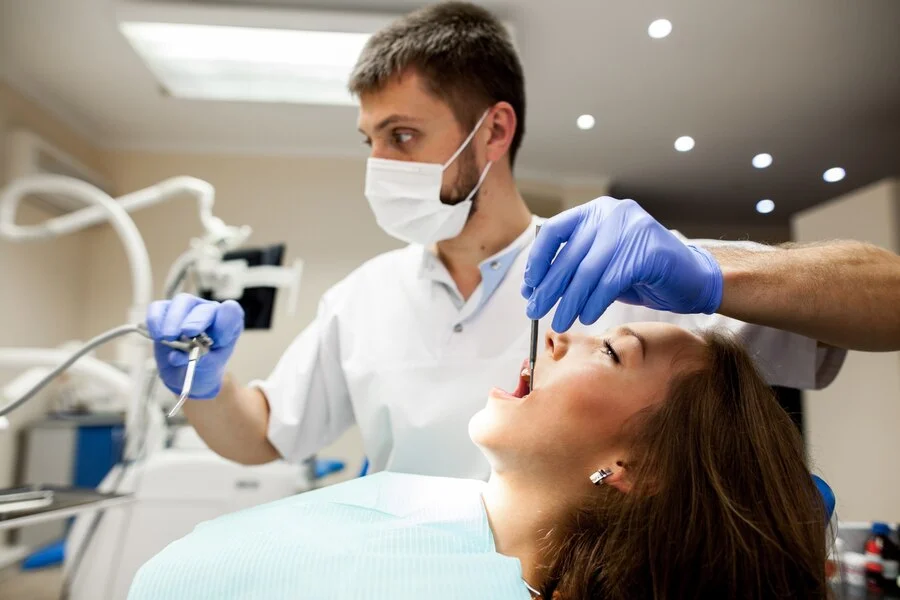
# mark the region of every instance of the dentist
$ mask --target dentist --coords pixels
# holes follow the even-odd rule
[[[559,284],[580,268],[577,259],[550,267],[554,246],[577,230],[578,260],[594,255],[580,250],[607,239],[596,223],[619,223],[588,211],[553,221],[533,253],[526,281],[537,293],[521,289],[538,219],[531,215],[516,187],[512,171],[524,132],[525,102],[523,71],[506,30],[488,11],[468,3],[452,2],[432,5],[406,16],[370,38],[352,74],[350,88],[360,99],[359,129],[371,149],[364,190],[379,225],[389,234],[409,244],[405,248],[377,256],[355,270],[322,297],[316,317],[292,343],[267,379],[243,384],[227,374],[227,362],[242,331],[242,311],[235,302],[214,303],[186,295],[150,306],[147,325],[156,342],[156,358],[163,383],[177,393],[186,367],[184,354],[170,352],[160,341],[207,332],[215,342],[211,353],[198,363],[192,399],[184,407],[187,418],[210,447],[226,458],[253,465],[282,457],[297,462],[321,450],[355,423],[360,427],[371,469],[468,478],[487,478],[490,465],[468,437],[468,420],[481,409],[492,386],[514,387],[528,350],[529,328],[525,313],[547,315],[555,296],[566,294],[566,310],[556,325],[572,326],[573,314],[589,314],[593,325],[573,324],[588,334],[633,321],[665,321],[691,328],[723,327],[740,333],[771,384],[810,389],[827,385],[839,368],[846,352],[803,335],[746,323],[722,315],[676,314],[663,302],[645,307],[634,303],[637,293],[621,293],[585,306],[568,300],[577,289]],[[724,287],[716,277],[712,251],[680,244],[698,257],[690,282],[674,276],[653,281],[678,296],[696,294],[674,307],[687,312],[714,312]],[[611,242],[633,230],[613,228]],[[592,282],[588,280],[575,294],[583,297]],[[723,297],[733,301],[726,281]],[[642,246],[628,246],[640,255]]]

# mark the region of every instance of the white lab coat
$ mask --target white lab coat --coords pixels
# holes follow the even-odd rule
[[[347,430],[355,422],[359,425],[372,471],[386,470],[431,475],[484,479],[489,475],[489,464],[468,437],[468,421],[485,403],[491,386],[514,389],[523,359],[528,356],[530,323],[525,315],[526,300],[520,295],[522,276],[534,234],[530,228],[511,245],[481,265],[485,281],[467,303],[463,301],[442,263],[422,246],[414,245],[378,256],[364,264],[323,295],[316,319],[294,340],[267,380],[250,383],[263,391],[270,405],[268,438],[286,460],[304,460]],[[770,384],[805,389],[824,387],[836,376],[846,352],[835,348],[818,348],[816,340],[764,327],[754,326],[718,315],[678,315],[616,302],[592,327],[575,324],[573,331],[601,332],[624,323],[640,321],[665,321],[693,329],[723,327],[736,332],[747,342]],[[549,330],[553,312],[541,321],[541,333]]]

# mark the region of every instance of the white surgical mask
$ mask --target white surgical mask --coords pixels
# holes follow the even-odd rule
[[[365,187],[365,195],[381,228],[390,235],[405,242],[427,245],[455,237],[462,231],[472,207],[472,200],[483,182],[492,164],[488,162],[481,174],[476,185],[462,202],[452,205],[442,203],[440,197],[443,173],[469,144],[487,116],[487,110],[467,138],[445,164],[426,163],[373,158],[368,158]]]

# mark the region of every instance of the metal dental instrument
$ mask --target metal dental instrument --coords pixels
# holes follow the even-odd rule
[[[529,369],[528,390],[529,394],[533,388],[534,369],[536,360],[539,332],[539,320],[531,320],[531,333],[529,359]],[[535,233],[536,238],[540,230],[540,225],[536,225]]]
[[[529,369],[528,390],[529,394],[533,388],[533,381],[534,369],[536,358],[538,338],[538,320],[531,320],[531,338],[529,360]]]
[[[212,340],[204,332],[197,336],[190,338],[183,338],[177,341],[163,341],[162,344],[177,350],[183,351],[188,353],[188,362],[186,368],[184,381],[181,394],[176,404],[168,414],[169,418],[173,417],[182,406],[189,396],[191,391],[196,365],[199,358],[207,353],[212,345]]]

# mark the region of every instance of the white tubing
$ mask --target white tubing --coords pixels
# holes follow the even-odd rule
[[[168,199],[180,193],[186,193],[194,196],[198,204],[200,220],[206,231],[215,231],[222,226],[222,222],[212,215],[215,191],[212,185],[205,181],[190,176],[177,176],[163,181],[147,188],[122,196],[118,200],[128,212],[152,205]]]
[[[170,293],[177,289],[176,283],[178,282],[179,278],[185,276],[188,268],[197,260],[195,251],[192,249],[181,254],[175,261],[170,268],[162,289],[166,299],[169,299]]]
[[[17,348],[0,348],[0,369],[22,369],[36,367],[57,367],[72,355],[71,350],[35,348]],[[126,374],[104,362],[90,356],[83,356],[70,367],[71,371],[88,376],[105,385],[116,394],[129,399],[133,394],[131,378]]]
[[[198,204],[201,222],[206,232],[216,232],[223,226],[222,222],[212,215],[215,192],[212,185],[202,180],[187,176],[180,176],[165,180],[152,186],[119,197],[115,202],[129,213],[160,203],[182,193],[194,196]],[[99,224],[106,220],[108,213],[100,206],[91,206],[51,219],[33,227],[17,227],[13,234],[23,236],[49,237],[63,235]],[[6,204],[8,196],[19,192],[11,185],[0,197],[0,203]],[[37,178],[51,177],[62,180],[81,181],[60,176],[47,176],[26,177],[19,180],[28,183]],[[11,214],[2,216],[2,225],[13,224],[15,209]],[[36,192],[52,190],[42,188],[39,183],[31,186]],[[60,192],[80,196],[74,189],[68,189]],[[98,192],[111,199],[108,195],[96,188],[89,186]],[[13,199],[18,202],[18,198]]]
[[[74,178],[51,175],[35,175],[14,180],[0,194],[0,236],[16,241],[31,241],[64,234],[75,230],[63,220],[70,214],[55,218],[33,226],[20,226],[15,224],[16,211],[22,198],[31,193],[54,193],[72,196],[92,205],[98,214],[107,218],[122,240],[131,269],[132,285],[132,313],[145,311],[152,297],[152,277],[148,253],[136,226],[123,207],[107,194],[95,186]]]

